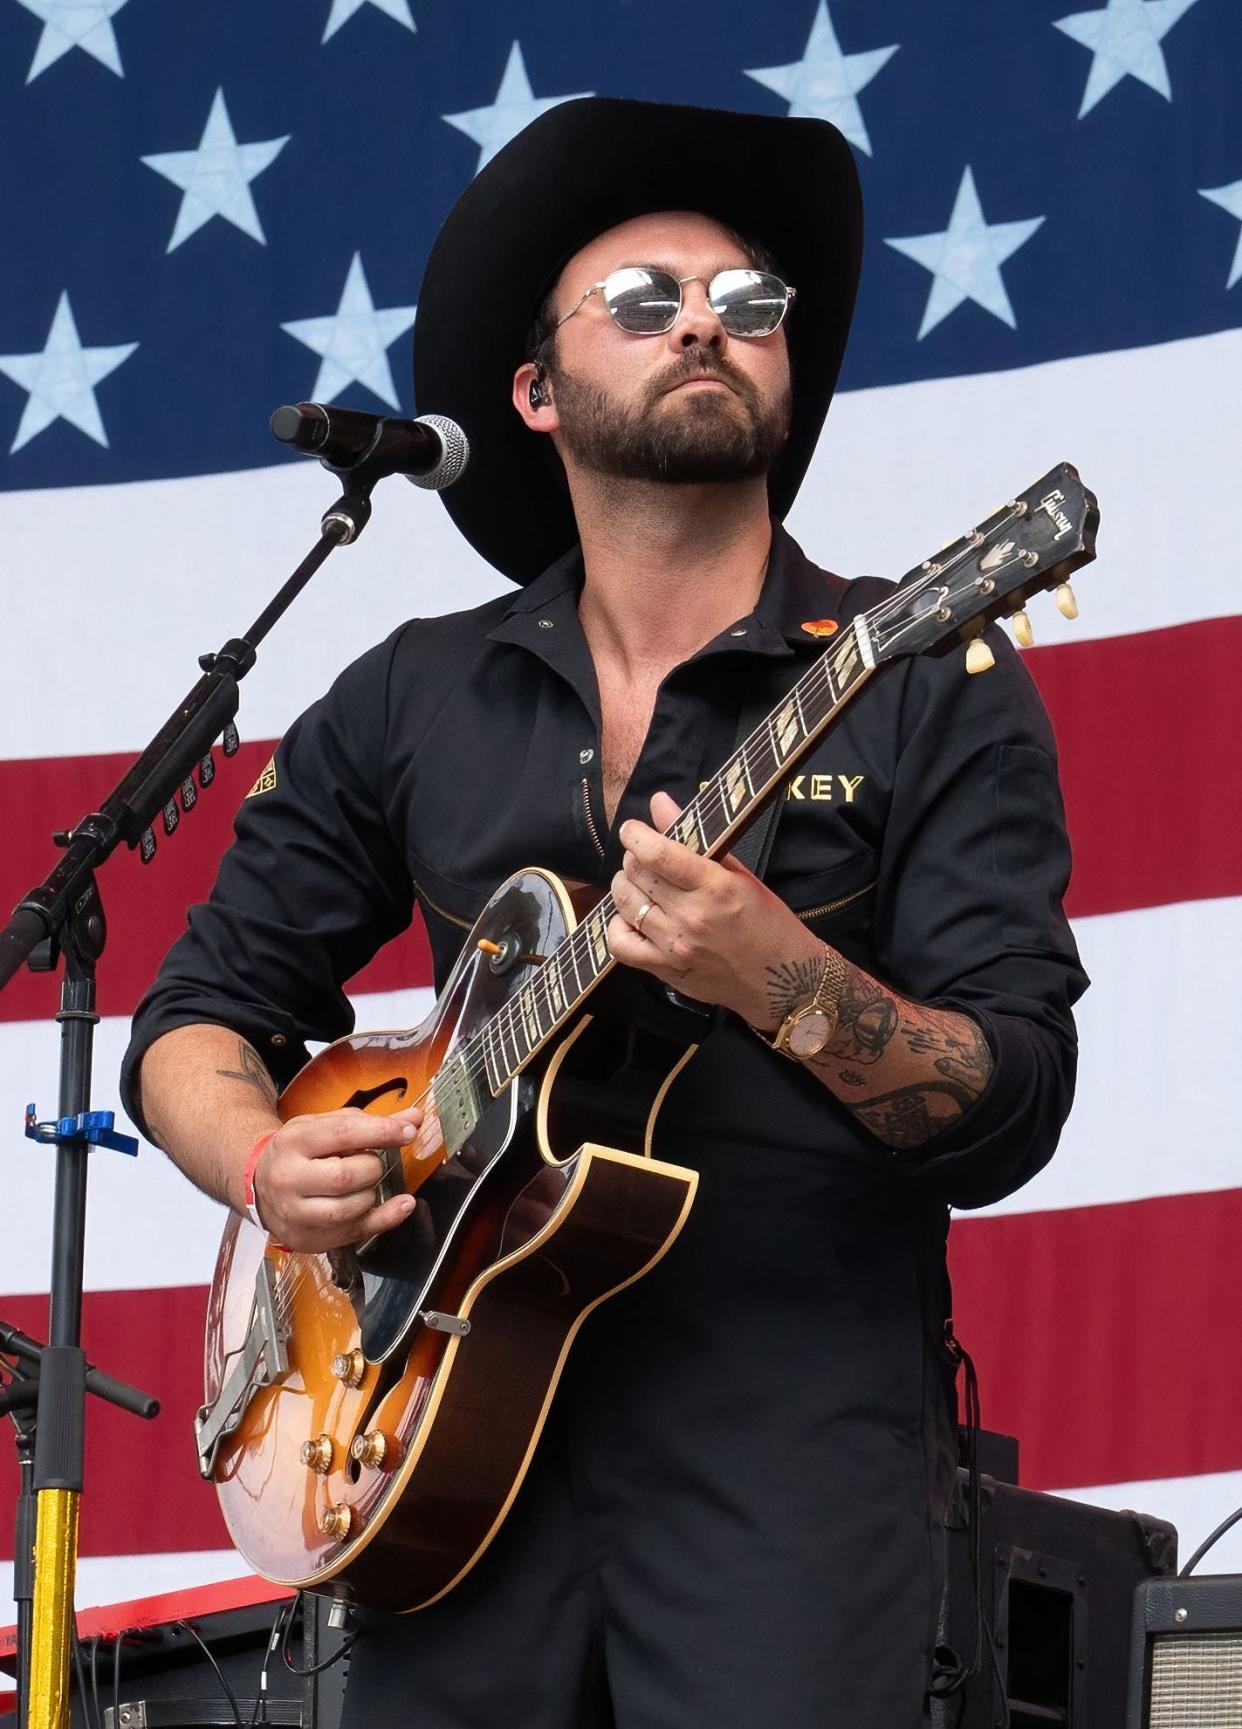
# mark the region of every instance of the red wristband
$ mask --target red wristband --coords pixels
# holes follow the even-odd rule
[[[251,1151],[244,1172],[244,1198],[247,1217],[260,1229],[266,1231],[266,1227],[258,1213],[254,1182],[257,1166],[262,1153],[278,1131],[267,1132],[259,1137]]]

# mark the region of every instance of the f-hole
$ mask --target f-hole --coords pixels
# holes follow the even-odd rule
[[[395,1077],[387,1082],[370,1089],[358,1089],[344,1103],[343,1108],[356,1108],[364,1110],[381,1098],[390,1093],[395,1093],[398,1099],[404,1096],[408,1089],[408,1081],[406,1077]]]

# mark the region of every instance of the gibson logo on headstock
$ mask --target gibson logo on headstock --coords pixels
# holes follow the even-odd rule
[[[1036,508],[1048,515],[1057,530],[1053,540],[1058,540],[1066,534],[1073,532],[1073,525],[1069,517],[1061,507],[1064,503],[1064,495],[1059,489],[1053,489],[1042,498]]]

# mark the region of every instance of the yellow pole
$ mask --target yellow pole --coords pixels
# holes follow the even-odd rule
[[[74,1619],[74,1597],[80,1493],[75,1489],[45,1489],[38,1492],[29,1715],[27,1729],[69,1729],[69,1680]]]

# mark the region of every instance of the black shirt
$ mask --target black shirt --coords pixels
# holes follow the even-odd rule
[[[662,788],[684,803],[734,748],[744,698],[766,688],[773,704],[825,645],[803,625],[850,615],[886,592],[875,580],[847,584],[814,567],[779,528],[759,604],[663,680],[641,755],[610,831],[603,815],[599,704],[593,665],[577,616],[580,557],[566,557],[525,590],[465,613],[409,623],[352,665],[291,728],[276,752],[273,785],[244,801],[209,903],[196,908],[138,1011],[123,1078],[127,1109],[142,1122],[133,1076],[143,1049],[174,1025],[218,1021],[249,1037],[282,1084],[306,1061],[305,1041],[341,1037],[354,1023],[342,986],[420,907],[430,935],[439,987],[485,898],[516,868],[536,863],[569,878],[606,884],[621,861],[616,829],[630,815],[649,820],[649,795]],[[991,633],[998,665],[984,676],[965,676],[960,653],[897,662],[864,690],[789,781],[766,880],[817,934],[900,992],[971,1013],[991,1044],[995,1069],[982,1099],[954,1126],[912,1153],[890,1153],[815,1081],[725,1016],[677,1082],[660,1117],[660,1151],[676,1159],[698,1140],[820,1154],[837,1168],[843,1189],[860,1196],[909,1179],[924,1201],[972,1206],[1000,1197],[1027,1179],[1050,1157],[1072,1096],[1076,1049],[1070,1007],[1086,984],[1060,903],[1070,868],[1050,725],[1027,674],[999,631]]]
[[[700,1170],[699,1192],[682,1235],[656,1268],[591,1314],[575,1345],[531,1474],[492,1551],[410,1636],[402,1620],[374,1625],[351,1687],[357,1723],[402,1722],[409,1697],[427,1702],[428,1722],[461,1722],[463,1690],[492,1689],[476,1720],[497,1721],[497,1702],[535,1690],[529,1721],[546,1721],[555,1682],[573,1699],[584,1659],[566,1604],[584,1604],[585,1639],[604,1641],[616,1696],[646,1702],[643,1721],[740,1725],[768,1706],[793,1729],[829,1720],[896,1729],[919,1718],[940,1598],[939,1524],[955,1462],[954,1364],[945,1349],[947,1204],[980,1205],[1018,1186],[1049,1158],[1071,1100],[1076,1048],[1070,1007],[1086,984],[1060,904],[1070,867],[1050,727],[1027,673],[995,630],[995,670],[968,678],[959,652],[892,664],[868,684],[789,782],[766,881],[819,935],[899,991],[973,1015],[992,1047],[994,1074],[973,1109],[926,1145],[896,1154],[872,1137],[818,1081],[722,1014],[670,1091],[656,1127],[655,1152]],[[343,1036],[353,1025],[342,985],[422,908],[441,985],[476,913],[505,876],[529,864],[605,886],[620,862],[616,828],[663,788],[683,803],[729,754],[758,691],[774,704],[824,646],[804,625],[851,614],[887,592],[879,582],[846,583],[817,569],[779,529],[759,604],[663,680],[641,755],[610,832],[604,821],[595,673],[576,612],[581,560],[567,557],[524,591],[458,615],[409,623],[355,663],[289,731],[254,796],[244,801],[210,901],[196,909],[138,1012],[123,1081],[127,1109],[141,1122],[134,1078],[143,1049],[175,1025],[215,1021],[246,1035],[284,1083],[305,1060],[305,1041]]]

